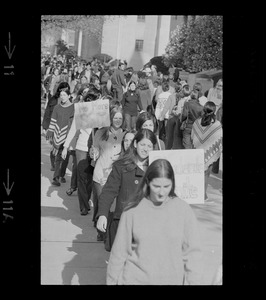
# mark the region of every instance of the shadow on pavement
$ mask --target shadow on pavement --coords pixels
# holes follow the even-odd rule
[[[71,196],[66,195],[66,191],[70,186],[71,175],[66,173],[66,183],[62,183],[59,187],[51,185],[53,175],[53,171],[50,171],[50,159],[49,155],[50,147],[43,144],[42,142],[42,149],[41,160],[43,164],[42,169],[42,176],[48,178],[50,182],[45,196],[53,198],[53,193],[56,192],[58,197],[62,198],[62,203],[64,207],[46,206],[41,207],[41,216],[56,218],[70,222],[81,229],[81,234],[77,234],[74,240],[72,240],[72,246],[67,248],[68,251],[76,253],[72,259],[64,264],[64,268],[62,272],[62,276],[63,284],[70,285],[72,280],[76,274],[78,278],[78,282],[80,285],[105,283],[105,279],[102,275],[106,273],[101,270],[107,266],[105,261],[109,254],[104,249],[104,244],[96,241],[97,232],[93,225],[92,219],[93,211],[93,207],[87,216],[81,216],[80,213],[78,198],[76,190]],[[90,280],[96,280],[96,282],[89,283]],[[94,274],[88,274],[94,271]],[[100,246],[102,249],[98,250]],[[98,280],[94,279],[98,277]]]

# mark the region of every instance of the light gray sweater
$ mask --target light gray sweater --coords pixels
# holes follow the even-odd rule
[[[202,255],[198,227],[196,218],[190,206],[184,201],[176,197],[177,198],[169,198],[159,206],[155,206],[151,201],[145,198],[135,207],[123,212],[119,224],[116,236],[111,252],[107,269],[107,285],[117,284],[122,285],[183,285],[185,279],[187,284],[196,285],[200,284],[202,273]]]

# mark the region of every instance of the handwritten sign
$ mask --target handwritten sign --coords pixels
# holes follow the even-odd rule
[[[106,127],[110,126],[109,107],[109,101],[108,99],[104,100],[100,99],[95,101],[89,102],[82,102],[76,103],[74,104],[75,112],[74,119],[75,117],[76,127],[78,129],[95,128]]]
[[[149,154],[149,163],[150,163],[157,159],[162,158],[167,159],[171,164],[173,168],[175,175],[175,191],[176,195],[190,204],[204,204],[204,149],[181,149],[179,150],[171,150],[151,151]]]

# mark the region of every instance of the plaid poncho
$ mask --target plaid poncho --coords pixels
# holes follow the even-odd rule
[[[204,154],[205,170],[220,157],[222,150],[222,127],[221,123],[217,120],[209,125],[205,127],[201,126],[201,118],[197,118],[193,124],[191,135],[192,142],[194,149],[204,149]]]

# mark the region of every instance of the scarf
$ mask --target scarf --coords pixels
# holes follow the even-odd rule
[[[191,136],[193,147],[197,149],[204,149],[204,156],[205,170],[220,157],[222,150],[222,129],[221,122],[217,121],[205,127],[201,126],[201,117],[194,122],[192,129]]]

